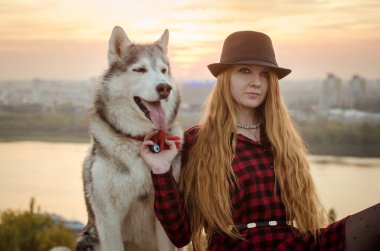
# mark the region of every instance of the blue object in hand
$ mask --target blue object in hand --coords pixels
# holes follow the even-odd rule
[[[159,145],[155,143],[152,147],[151,145],[151,151],[155,153],[159,153],[160,151],[160,146]]]

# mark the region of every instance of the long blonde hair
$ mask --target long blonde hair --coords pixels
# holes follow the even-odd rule
[[[236,230],[232,217],[230,191],[238,185],[236,177],[232,169],[232,161],[234,156],[237,136],[236,129],[237,120],[235,108],[236,104],[230,92],[230,84],[231,68],[218,75],[216,83],[209,97],[207,107],[199,127],[194,145],[189,153],[189,158],[182,170],[181,181],[181,187],[184,193],[185,205],[189,214],[192,233],[192,243],[195,250],[201,250],[200,243],[203,229],[209,239],[214,232],[225,234],[233,238],[242,238]],[[267,96],[260,110],[262,114],[267,134],[272,146],[276,176],[281,193],[281,199],[285,206],[288,221],[294,221],[301,233],[309,232],[316,237],[318,229],[325,223],[325,216],[323,208],[317,196],[313,182],[309,172],[309,167],[306,157],[306,149],[302,139],[295,128],[280,94],[278,79],[274,73],[270,72]]]

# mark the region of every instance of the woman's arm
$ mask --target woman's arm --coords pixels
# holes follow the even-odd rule
[[[178,150],[174,142],[170,140],[165,141],[169,148],[170,149],[163,150],[158,153],[154,153],[149,149],[153,145],[152,141],[147,139],[142,144],[140,151],[142,157],[151,169],[152,170],[151,174],[155,192],[154,205],[155,214],[168,236],[175,246],[182,247],[188,244],[191,238],[191,234],[190,225],[187,212],[185,210],[183,197],[179,190],[178,186],[172,174],[171,164],[173,160],[178,153]]]
[[[152,177],[155,193],[154,204],[154,208],[156,216],[159,220],[169,238],[176,247],[182,247],[186,245],[190,242],[191,232],[188,215],[185,209],[182,195],[179,190],[178,186],[172,174],[172,168],[167,173],[159,174],[154,174],[152,171]]]

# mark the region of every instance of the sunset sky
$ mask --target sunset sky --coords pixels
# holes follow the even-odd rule
[[[131,1],[125,0],[110,1],[90,0],[0,0],[0,80],[27,79],[38,78],[49,79],[84,79],[101,75],[107,67],[106,52],[112,28],[116,25],[122,26],[131,40],[137,42],[149,42],[157,40],[167,27],[170,33],[169,52],[174,78],[178,80],[197,79],[212,79],[212,75],[207,71],[206,64],[218,62],[224,38],[229,34],[238,30],[252,30],[261,31],[271,36],[275,47],[277,60],[280,66],[293,69],[290,79],[324,78],[329,71],[344,79],[350,79],[354,73],[367,78],[380,78],[380,0],[374,0],[207,0],[150,1],[146,0]]]

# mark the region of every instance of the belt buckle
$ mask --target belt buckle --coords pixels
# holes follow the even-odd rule
[[[272,226],[276,226],[277,225],[277,221],[269,221],[269,225]]]

